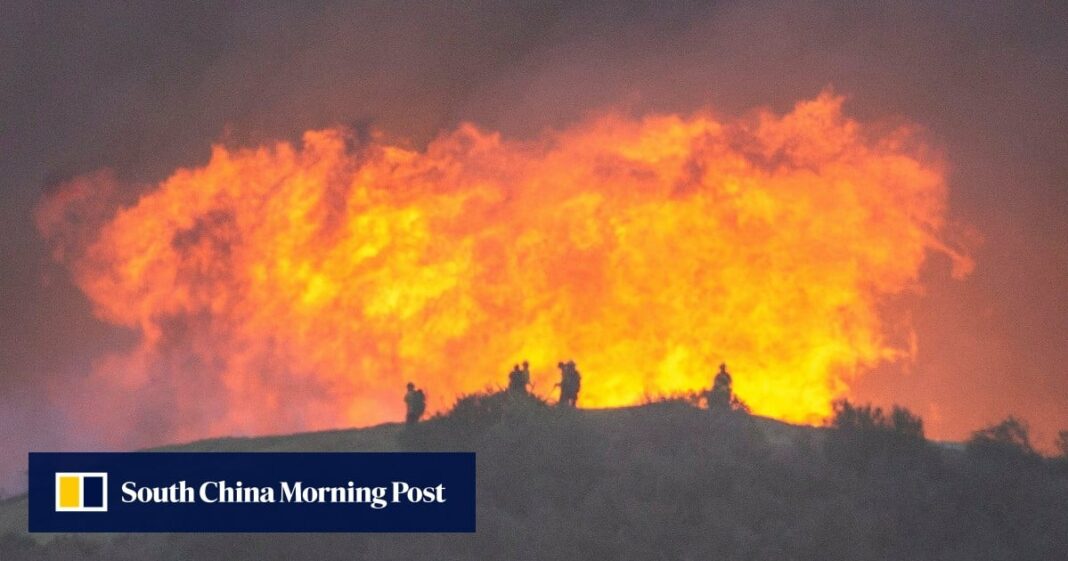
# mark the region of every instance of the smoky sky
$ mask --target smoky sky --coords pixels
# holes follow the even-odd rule
[[[941,5],[810,2],[568,2],[526,3],[473,2],[450,6],[437,2],[260,3],[254,6],[141,6],[11,3],[0,6],[0,256],[0,486],[18,488],[27,450],[93,449],[95,435],[65,414],[63,385],[86,376],[102,352],[131,345],[136,335],[98,321],[64,269],[53,263],[32,219],[33,209],[58,183],[106,167],[131,186],[161,180],[177,167],[204,164],[214,141],[238,146],[298,137],[305,129],[340,125],[363,131],[375,128],[415,146],[464,120],[516,137],[530,136],[608,107],[634,111],[691,111],[705,106],[732,115],[767,106],[780,111],[829,87],[847,96],[846,113],[868,122],[915,122],[949,165],[950,217],[969,235],[977,268],[964,282],[950,279],[948,258],[932,257],[924,274],[924,292],[906,299],[919,338],[916,362],[880,369],[858,380],[852,394],[858,399],[901,403],[923,415],[933,436],[952,439],[1013,412],[1030,421],[1041,441],[1068,424],[1068,102],[1068,9],[1062,3]],[[118,195],[133,202],[137,191]]]

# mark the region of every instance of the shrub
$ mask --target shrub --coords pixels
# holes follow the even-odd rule
[[[846,399],[841,399],[834,402],[833,406],[834,414],[830,422],[830,427],[844,431],[879,432],[892,433],[906,438],[923,439],[924,435],[922,419],[904,407],[894,406],[890,415],[886,415],[882,408],[870,405],[854,405]]]
[[[924,438],[923,420],[920,417],[912,413],[906,408],[895,406],[892,411],[891,418],[892,428],[894,432],[903,436],[908,437],[922,439]]]
[[[905,408],[896,405],[888,416],[882,408],[870,404],[855,405],[844,398],[833,403],[833,415],[828,424],[832,431],[828,438],[826,450],[831,462],[865,472],[875,460],[885,465],[900,465],[904,463],[928,463],[933,460],[928,455],[920,453],[925,447],[922,419]]]
[[[700,393],[695,391],[684,391],[682,392],[661,393],[653,394],[645,393],[642,398],[641,405],[658,405],[662,404],[679,405],[683,405],[696,408],[699,407],[702,397]]]
[[[514,394],[509,391],[489,389],[460,396],[448,411],[437,414],[425,422],[406,427],[399,435],[399,442],[405,449],[420,450],[438,450],[465,449],[471,446],[475,439],[493,427],[503,422],[522,422],[541,415],[550,410],[548,401],[534,394]]]
[[[852,404],[846,399],[835,400],[832,406],[834,413],[830,421],[830,426],[840,431],[865,431],[882,429],[886,424],[882,409],[869,404],[857,406]]]
[[[969,451],[985,453],[999,453],[1024,456],[1036,456],[1029,435],[1029,428],[1025,422],[1013,416],[1009,416],[1001,422],[974,432],[967,444]]]
[[[462,425],[474,428],[486,428],[500,422],[509,403],[510,395],[505,391],[500,391],[484,390],[486,391],[468,394],[460,396],[449,411],[442,413],[435,417],[451,424]]]

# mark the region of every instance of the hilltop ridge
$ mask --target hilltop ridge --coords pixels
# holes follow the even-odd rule
[[[423,558],[452,559],[685,559],[708,558],[753,559],[1068,559],[1068,470],[1059,462],[1002,451],[977,452],[894,435],[798,426],[738,412],[712,412],[676,399],[617,409],[589,410],[558,409],[535,403],[514,405],[498,394],[461,402],[451,413],[409,428],[395,422],[364,428],[253,438],[219,438],[157,448],[166,451],[333,451],[474,450],[478,458],[478,531],[473,535],[421,534],[190,534],[41,536],[25,534],[25,499],[8,500],[0,511],[0,559],[134,559],[157,558],[194,559],[400,559]]]

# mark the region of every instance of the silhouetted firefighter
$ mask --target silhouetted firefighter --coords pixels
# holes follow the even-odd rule
[[[565,407],[576,407],[578,395],[581,387],[581,377],[574,362],[570,361],[557,363],[561,373],[561,380],[557,385],[560,389],[560,396],[558,405]]]
[[[719,371],[714,378],[712,388],[706,395],[708,405],[710,410],[730,410],[733,398],[732,385],[732,378],[725,364],[719,365]]]
[[[417,389],[413,383],[409,382],[407,385],[407,391],[404,398],[407,411],[406,418],[406,424],[411,425],[416,424],[425,412],[426,404],[426,397],[424,393],[421,389]]]
[[[528,392],[528,387],[530,380],[529,365],[524,361],[522,370],[518,364],[514,365],[512,370],[509,374],[508,390],[511,395],[526,395]]]

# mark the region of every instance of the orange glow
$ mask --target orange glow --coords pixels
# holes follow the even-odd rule
[[[706,113],[631,118],[613,112],[523,143],[465,124],[419,151],[374,140],[353,147],[345,130],[308,131],[300,147],[285,143],[253,149],[215,148],[206,166],[177,171],[134,203],[106,218],[71,250],[63,233],[71,214],[91,203],[91,193],[111,185],[106,175],[81,178],[39,208],[38,225],[103,319],[138,331],[136,348],[100,359],[91,379],[102,400],[130,401],[167,378],[168,395],[156,396],[176,419],[171,438],[368,424],[402,417],[402,388],[408,379],[429,390],[432,409],[446,407],[456,395],[503,383],[512,363],[530,359],[538,393],[547,393],[558,378],[556,361],[574,358],[584,376],[580,407],[634,404],[646,395],[707,387],[718,363],[725,360],[735,375],[735,389],[755,412],[795,422],[816,422],[828,414],[830,400],[846,392],[851,378],[880,363],[908,358],[910,344],[889,336],[878,306],[889,296],[917,288],[917,274],[929,249],[947,253],[965,270],[968,261],[940,243],[946,195],[944,172],[908,129],[879,133],[841,115],[841,99],[827,92],[784,115],[761,112],[748,119],[725,121]]]

